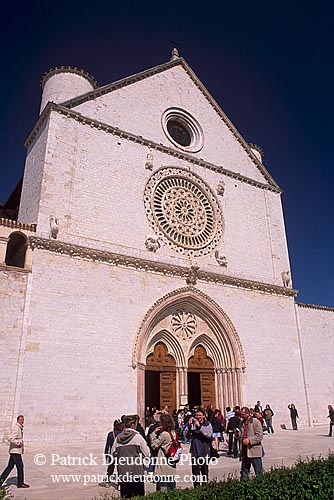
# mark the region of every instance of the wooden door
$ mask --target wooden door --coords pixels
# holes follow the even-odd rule
[[[199,397],[202,406],[206,406],[209,404],[216,405],[215,390],[215,382],[213,361],[208,357],[205,348],[202,346],[198,346],[195,348],[194,355],[189,359],[188,368],[189,373],[195,372],[200,374],[200,393]]]
[[[215,389],[214,374],[212,373],[211,373],[204,372],[200,374],[201,400],[201,404],[206,407],[207,405],[211,404],[215,407],[216,406],[215,401]]]
[[[152,371],[159,372],[159,391],[160,409],[164,409],[164,406],[168,406],[170,414],[176,407],[176,366],[175,359],[168,352],[168,350],[164,343],[160,342],[155,347],[153,353],[148,356],[146,360],[146,371]]]
[[[162,409],[166,406],[168,406],[170,415],[175,408],[176,410],[176,372],[172,372],[162,371],[160,374],[160,408]]]

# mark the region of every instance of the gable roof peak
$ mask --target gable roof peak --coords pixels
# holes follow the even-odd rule
[[[172,53],[170,61],[174,61],[180,58],[179,54],[178,49],[174,47],[172,51]]]

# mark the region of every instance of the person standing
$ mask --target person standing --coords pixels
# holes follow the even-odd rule
[[[193,483],[194,489],[202,484],[200,483],[208,482],[208,471],[210,448],[213,432],[211,423],[206,419],[204,410],[200,408],[195,412],[195,418],[190,418],[188,422],[189,428],[187,437],[191,439],[190,451],[192,466],[192,474],[194,479]],[[200,482],[200,475],[202,480]]]
[[[330,420],[330,424],[328,437],[332,437],[332,430],[334,423],[334,410],[332,405],[328,405],[328,409],[329,413],[328,417]]]
[[[274,416],[274,412],[272,410],[269,404],[266,404],[265,408],[263,412],[263,416],[265,420],[268,433],[269,435],[271,431],[271,433],[274,434],[274,431],[272,423],[272,417]]]
[[[117,465],[120,484],[120,496],[123,498],[130,498],[136,496],[145,496],[144,479],[144,458],[149,457],[150,453],[149,449],[143,437],[136,431],[137,419],[135,415],[126,415],[123,417],[124,429],[116,438],[111,450],[111,455],[117,457]]]
[[[241,430],[241,463],[240,480],[248,480],[251,466],[252,464],[256,475],[262,474],[263,470],[262,461],[262,456],[263,450],[262,446],[263,432],[261,423],[258,419],[250,415],[250,409],[247,407],[241,407],[241,414],[242,423]]]
[[[176,469],[176,464],[170,459],[168,459],[168,453],[173,440],[177,440],[177,435],[174,429],[174,423],[172,418],[167,414],[162,414],[160,418],[160,425],[156,427],[153,433],[151,433],[151,449],[157,453],[157,463],[155,467],[154,473],[156,477],[160,477],[157,483],[157,491],[161,491],[163,489],[175,489],[176,487],[175,477]]]
[[[235,411],[231,410],[231,407],[227,406],[229,407],[226,407],[225,423],[226,427],[228,426],[228,422],[231,417],[235,415]]]
[[[221,420],[219,417],[221,414],[219,409],[216,409],[213,414],[211,421],[211,423],[213,431],[213,437],[215,445],[215,449],[218,454],[219,448],[219,443],[222,438],[222,434],[223,430],[222,427]]]
[[[24,452],[23,431],[24,425],[24,416],[20,414],[17,418],[17,421],[9,437],[9,452],[10,456],[8,464],[6,468],[2,473],[0,477],[0,484],[1,486],[15,466],[16,466],[18,477],[17,488],[29,488],[30,486],[24,482],[24,467],[23,463],[22,456]]]
[[[109,487],[111,482],[111,478],[114,472],[114,465],[115,465],[113,457],[111,455],[111,450],[115,439],[117,435],[121,433],[120,426],[120,421],[115,419],[113,426],[113,430],[108,433],[106,442],[105,446],[104,455],[105,464],[107,465],[107,469],[106,480],[104,484],[105,487]]]
[[[254,406],[254,412],[258,412],[262,414],[263,410],[262,405],[260,400],[258,400]]]
[[[240,411],[236,410],[234,416],[229,419],[228,424],[227,430],[228,436],[228,449],[227,456],[232,456],[232,449],[233,451],[233,458],[238,458],[238,454],[239,452],[238,448],[238,444],[240,440],[240,428],[241,424],[240,419]]]
[[[293,430],[298,430],[297,422],[297,418],[299,418],[298,412],[294,404],[290,403],[292,404],[288,405],[288,409],[290,410],[290,416]]]
[[[162,414],[158,411],[156,409],[156,411],[153,416],[153,422],[154,422],[149,428],[146,437],[146,441],[150,450],[151,457],[150,458],[150,464],[147,472],[150,473],[154,473],[157,454],[157,452],[152,450],[151,443],[151,439],[154,435],[155,429],[160,426],[160,419]]]

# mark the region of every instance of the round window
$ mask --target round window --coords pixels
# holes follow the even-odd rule
[[[184,255],[195,256],[205,255],[211,252],[217,245],[223,233],[223,221],[219,205],[209,187],[200,178],[188,171],[180,168],[168,167],[157,170],[150,178],[145,189],[144,198],[147,216],[155,232],[170,246]]]
[[[162,127],[167,137],[174,145],[183,150],[189,152],[197,152],[202,149],[204,142],[204,138],[202,130],[198,122],[187,112],[179,108],[169,108],[164,113],[162,117]]]
[[[190,133],[186,127],[180,122],[176,120],[172,119],[174,120],[169,120],[167,123],[167,128],[168,132],[173,139],[179,144],[183,146],[189,146],[191,143],[191,137]]]

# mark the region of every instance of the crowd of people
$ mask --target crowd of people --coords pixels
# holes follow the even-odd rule
[[[114,422],[114,430],[108,434],[105,453],[110,459],[107,472],[106,487],[113,479],[113,474],[116,462],[118,475],[130,473],[132,477],[135,475],[152,477],[158,491],[165,489],[172,489],[176,488],[177,466],[178,460],[170,455],[171,448],[176,446],[182,451],[180,444],[184,446],[190,443],[189,452],[191,459],[191,480],[195,488],[208,481],[210,460],[225,456],[241,460],[240,480],[248,480],[252,465],[257,476],[263,472],[262,459],[264,452],[262,442],[264,433],[275,435],[273,423],[274,412],[268,403],[263,407],[259,400],[252,408],[236,406],[232,408],[227,406],[224,413],[212,406],[190,408],[186,407],[170,412],[168,406],[161,409],[147,407],[145,413],[145,429],[141,426],[138,415],[125,416]],[[121,498],[144,494],[145,481],[133,482],[119,480]],[[130,466],[128,462],[122,467],[114,458],[141,456],[147,459],[146,464]],[[298,411],[293,403],[288,405],[293,430],[297,430]],[[334,424],[334,408],[329,405],[330,435]]]
[[[171,447],[182,451],[181,445],[191,444],[189,448],[191,471],[190,480],[195,488],[208,481],[209,467],[211,461],[221,456],[221,442],[226,448],[226,455],[241,460],[241,480],[247,480],[252,465],[256,474],[261,474],[263,450],[262,443],[264,430],[273,433],[272,418],[274,414],[268,404],[263,410],[259,401],[253,408],[236,406],[232,409],[228,406],[223,413],[211,405],[191,409],[187,407],[169,413],[168,407],[161,409],[147,407],[145,414],[145,429],[140,425],[139,415],[126,415],[115,421],[113,430],[108,435],[104,453],[108,459],[107,480],[105,484],[107,487],[114,479],[114,469],[116,464],[121,497],[129,497],[143,494],[145,481],[121,481],[125,474],[141,477],[152,475],[157,491],[164,489],[172,489],[176,488],[177,466],[180,456],[171,456]],[[139,458],[140,455],[148,460],[130,466],[129,458]],[[120,465],[119,460],[124,458],[128,459]]]
[[[256,475],[262,473],[262,458],[264,454],[262,442],[264,432],[275,435],[273,424],[274,413],[269,404],[262,407],[261,402],[257,401],[253,408],[235,406],[226,408],[224,413],[210,405],[192,408],[186,407],[174,411],[170,414],[168,406],[161,409],[147,407],[145,414],[145,428],[141,425],[139,415],[123,415],[120,420],[114,420],[113,430],[108,433],[104,453],[107,466],[105,486],[109,486],[115,480],[119,483],[121,497],[128,498],[145,494],[145,482],[155,482],[157,491],[164,489],[175,489],[177,482],[177,464],[184,454],[187,458],[189,453],[182,453],[182,446],[190,445],[189,452],[191,468],[191,473],[188,477],[195,488],[208,481],[209,467],[212,460],[216,460],[223,454],[221,448],[226,451],[227,456],[241,461],[240,480],[247,480],[252,466]],[[0,476],[0,488],[15,466],[18,473],[18,488],[30,488],[24,481],[24,468],[22,458],[24,447],[23,437],[24,415],[18,415],[16,424],[9,437],[9,463]],[[288,405],[293,430],[297,430],[298,411],[293,403]],[[329,432],[331,438],[334,424],[334,410],[332,405],[328,405]]]

